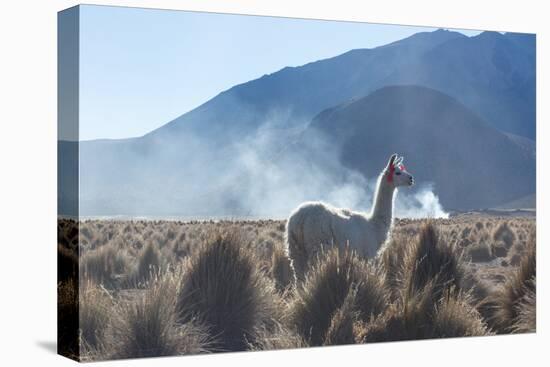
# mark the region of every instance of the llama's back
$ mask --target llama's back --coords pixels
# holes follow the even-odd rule
[[[286,237],[287,251],[291,261],[298,280],[303,280],[307,269],[309,259],[312,259],[320,249],[322,244],[327,245],[332,244],[333,238],[332,234],[331,217],[335,214],[334,209],[320,202],[306,202],[299,206],[290,216],[287,222]]]

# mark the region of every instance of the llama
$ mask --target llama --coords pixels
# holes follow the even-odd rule
[[[378,178],[376,190],[372,207],[370,214],[362,213],[340,208],[336,208],[321,202],[305,202],[292,212],[287,222],[286,231],[286,249],[291,261],[297,280],[303,281],[308,264],[323,246],[335,244],[340,247],[348,246],[362,256],[368,258],[374,257],[383,243],[387,240],[393,221],[393,211],[394,193],[399,186],[410,186],[414,184],[413,176],[407,172],[402,163],[404,158],[393,154],[390,158],[387,165]]]

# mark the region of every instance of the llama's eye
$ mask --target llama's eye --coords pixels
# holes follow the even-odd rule
[[[395,172],[395,175],[401,175],[401,172]]]

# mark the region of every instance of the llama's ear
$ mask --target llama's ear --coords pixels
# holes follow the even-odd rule
[[[396,166],[402,163],[404,159],[403,156],[398,157],[394,162],[394,166],[395,164]]]
[[[388,163],[388,167],[392,167],[394,164],[397,157],[397,154],[392,154],[390,158]]]

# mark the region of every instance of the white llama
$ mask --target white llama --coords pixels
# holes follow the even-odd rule
[[[394,193],[399,186],[411,186],[414,182],[413,176],[406,171],[402,163],[403,157],[398,158],[397,154],[392,154],[387,165],[378,178],[376,190],[372,207],[370,214],[356,212],[346,209],[336,208],[321,202],[305,202],[292,212],[287,222],[286,231],[286,241],[287,251],[292,263],[297,280],[303,281],[309,261],[314,258],[323,245],[336,245],[342,248],[347,245],[361,255],[367,258],[374,257],[381,246],[387,240],[393,221],[393,211]]]

